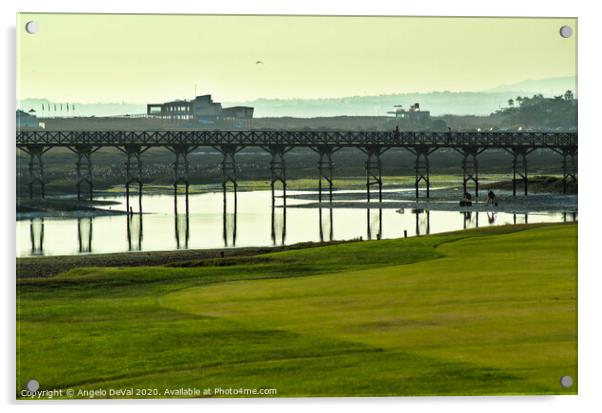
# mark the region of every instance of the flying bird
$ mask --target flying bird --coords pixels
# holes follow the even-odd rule
[[[264,63],[260,60],[259,60],[258,61],[257,60],[255,64],[257,65],[258,64],[262,64]]]

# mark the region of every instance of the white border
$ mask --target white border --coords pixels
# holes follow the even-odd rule
[[[194,3],[189,0],[100,0],[96,2],[76,0],[4,0],[0,3],[2,27],[2,90],[6,92],[0,101],[2,121],[3,197],[0,228],[4,228],[1,252],[4,265],[2,296],[3,327],[1,341],[4,371],[0,377],[1,402],[9,408],[42,409],[48,412],[62,412],[67,409],[103,411],[107,408],[123,410],[136,406],[151,412],[164,412],[169,405],[177,404],[179,408],[199,411],[214,410],[263,412],[267,410],[285,411],[329,410],[340,407],[351,412],[364,411],[372,406],[389,411],[402,411],[495,412],[542,410],[549,412],[589,411],[602,404],[600,351],[602,347],[598,316],[602,314],[601,279],[602,275],[598,263],[600,236],[599,214],[596,210],[602,197],[596,197],[599,160],[602,149],[601,99],[600,77],[602,73],[599,42],[602,37],[602,20],[595,1],[568,0],[564,1],[553,0],[543,1],[507,0],[494,2],[470,0],[416,0],[410,1],[378,0],[307,0],[303,1],[235,0],[210,1]],[[579,133],[580,137],[579,264],[579,396],[545,397],[467,397],[316,399],[238,400],[88,402],[14,403],[15,297],[14,272],[15,232],[14,228],[15,188],[15,151],[14,147],[15,111],[15,15],[16,11],[29,12],[178,13],[214,14],[308,14],[375,15],[468,16],[512,16],[579,17]]]

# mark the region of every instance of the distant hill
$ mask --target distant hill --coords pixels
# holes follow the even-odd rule
[[[387,112],[393,110],[394,105],[402,105],[407,108],[416,102],[420,103],[422,110],[429,110],[433,116],[449,114],[458,115],[487,115],[507,105],[508,99],[517,97],[514,92],[487,93],[483,92],[433,92],[429,93],[414,93],[371,96],[357,96],[341,98],[321,99],[262,99],[240,102],[229,102],[228,105],[240,105],[253,106],[255,110],[255,117],[277,117],[288,116],[295,117],[350,116],[386,116]]]
[[[372,96],[354,96],[339,98],[311,99],[271,99],[261,98],[249,101],[223,102],[224,106],[246,105],[255,107],[255,117],[298,117],[302,118],[340,116],[386,116],[387,112],[392,110],[394,105],[402,105],[407,108],[416,102],[420,103],[422,110],[429,110],[433,116],[450,115],[487,115],[507,105],[508,100],[521,96],[530,96],[541,92],[546,98],[561,94],[570,89],[577,97],[575,77],[561,77],[537,80],[527,80],[514,84],[500,86],[486,91],[476,92],[450,92],[446,91],[425,93],[402,93]],[[71,103],[67,112],[65,101],[61,112],[60,102],[51,102],[46,99],[25,99],[18,103],[18,107],[26,111],[34,109],[39,117],[106,116],[117,116],[141,114],[146,113],[146,105],[129,103],[97,103],[91,104]]]
[[[539,93],[552,96],[555,95],[562,95],[568,90],[572,90],[577,98],[577,81],[576,77],[570,76],[568,77],[562,77],[534,80],[527,80],[514,84],[502,85],[486,91],[491,93],[508,92],[516,92],[525,95],[531,95]]]

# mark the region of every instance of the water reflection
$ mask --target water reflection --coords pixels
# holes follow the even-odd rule
[[[564,223],[571,222],[577,222],[577,212],[570,212],[572,213],[563,212],[563,221]]]
[[[464,211],[459,213],[463,216],[463,229],[474,228],[478,228],[479,226],[479,212],[477,211]],[[493,219],[495,222],[495,217]]]
[[[173,200],[174,204],[174,214],[177,214],[176,215],[180,213],[179,208],[179,198],[183,196],[178,194],[177,189],[175,189],[174,192]],[[188,215],[189,213],[189,198],[188,194],[184,194],[184,208],[185,206],[184,214]],[[141,204],[140,206],[140,211],[141,209]]]
[[[189,213],[185,213],[183,214],[178,214],[174,215],[175,238],[176,242],[176,249],[187,249],[190,236]]]
[[[222,235],[224,243],[224,246],[236,246],[237,226],[237,212],[238,207],[236,186],[235,188],[234,186],[232,207],[232,211],[229,211],[228,205],[228,198],[226,188],[224,185],[223,194],[222,228]]]
[[[318,208],[319,212],[319,231],[320,243],[325,241],[324,233],[328,231],[328,241],[332,241],[334,232],[333,225],[333,208],[331,207],[328,208],[328,213],[323,214],[323,209],[326,209],[321,207]],[[325,218],[322,217],[325,216]]]
[[[79,217],[77,220],[77,232],[79,251],[81,253],[92,253],[92,238],[93,230],[92,232],[93,224],[93,217]]]
[[[142,251],[143,229],[143,214],[127,214],[127,231],[128,251]]]
[[[418,236],[422,234],[429,235],[430,233],[430,211],[421,209],[413,209],[412,212],[415,216],[415,223],[416,225],[415,230],[415,234]]]
[[[271,210],[271,238],[273,245],[285,245],[286,237],[287,216],[287,212],[286,201],[284,203],[279,209],[273,202]]]
[[[305,202],[291,197],[284,208],[284,200],[278,196],[270,206],[271,190],[238,193],[241,202],[236,207],[230,194],[224,209],[222,192],[194,195],[190,197],[189,214],[185,213],[184,202],[175,201],[180,210],[174,215],[174,200],[172,196],[152,195],[144,197],[145,214],[133,214],[72,218],[34,218],[17,221],[17,256],[62,255],[85,253],[104,253],[134,251],[152,251],[195,248],[253,247],[364,238],[375,240],[438,233],[491,225],[522,224],[526,222],[577,222],[577,213],[569,212],[518,214],[490,211],[472,212],[445,211],[407,208],[405,215],[402,209],[365,207],[339,208],[334,205],[324,205],[320,208],[297,208]],[[104,199],[121,202],[112,209],[127,211],[124,197],[108,197]]]
[[[367,239],[372,241],[373,237],[372,235],[375,231],[375,239],[380,240],[382,237],[382,208],[377,209],[375,214],[371,213],[371,210],[368,206],[367,211]]]
[[[137,213],[142,215],[143,210],[142,206],[143,194],[142,189],[142,185],[140,182],[138,185],[138,190],[136,193],[132,194],[128,186],[126,186],[126,193],[125,197],[126,203],[126,211],[132,216],[135,212],[130,202],[130,198],[138,198],[138,209]],[[174,201],[177,205],[177,197],[178,196],[174,197]]]
[[[516,226],[517,222],[519,224],[528,224],[528,214],[526,213],[522,214],[518,214],[514,213],[513,216],[513,222]]]
[[[236,210],[232,213],[223,213],[223,234],[224,246],[228,247],[229,246],[236,246],[237,224],[237,214]]]
[[[44,218],[34,218],[30,220],[30,229],[31,251],[31,256],[40,256],[44,254],[43,250],[44,240]]]

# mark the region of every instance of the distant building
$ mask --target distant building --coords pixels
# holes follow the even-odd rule
[[[28,113],[22,110],[16,110],[16,123],[17,129],[26,128],[38,128],[40,125],[37,117],[35,114],[35,110],[31,109]]]
[[[147,104],[147,113],[148,116],[174,120],[189,120],[204,124],[223,124],[235,127],[249,127],[253,115],[254,107],[239,106],[228,108],[222,108],[221,103],[212,101],[211,95],[201,95],[190,101],[184,100],[178,100],[157,104]]]
[[[243,128],[251,126],[251,119],[253,118],[254,108],[245,106],[234,106],[236,107],[222,108],[222,120],[231,125],[238,128]]]
[[[422,122],[430,119],[430,111],[421,111],[419,103],[415,103],[409,107],[406,111],[401,105],[396,105],[394,111],[386,112],[390,114],[394,114],[396,118],[405,119],[417,122]]]

